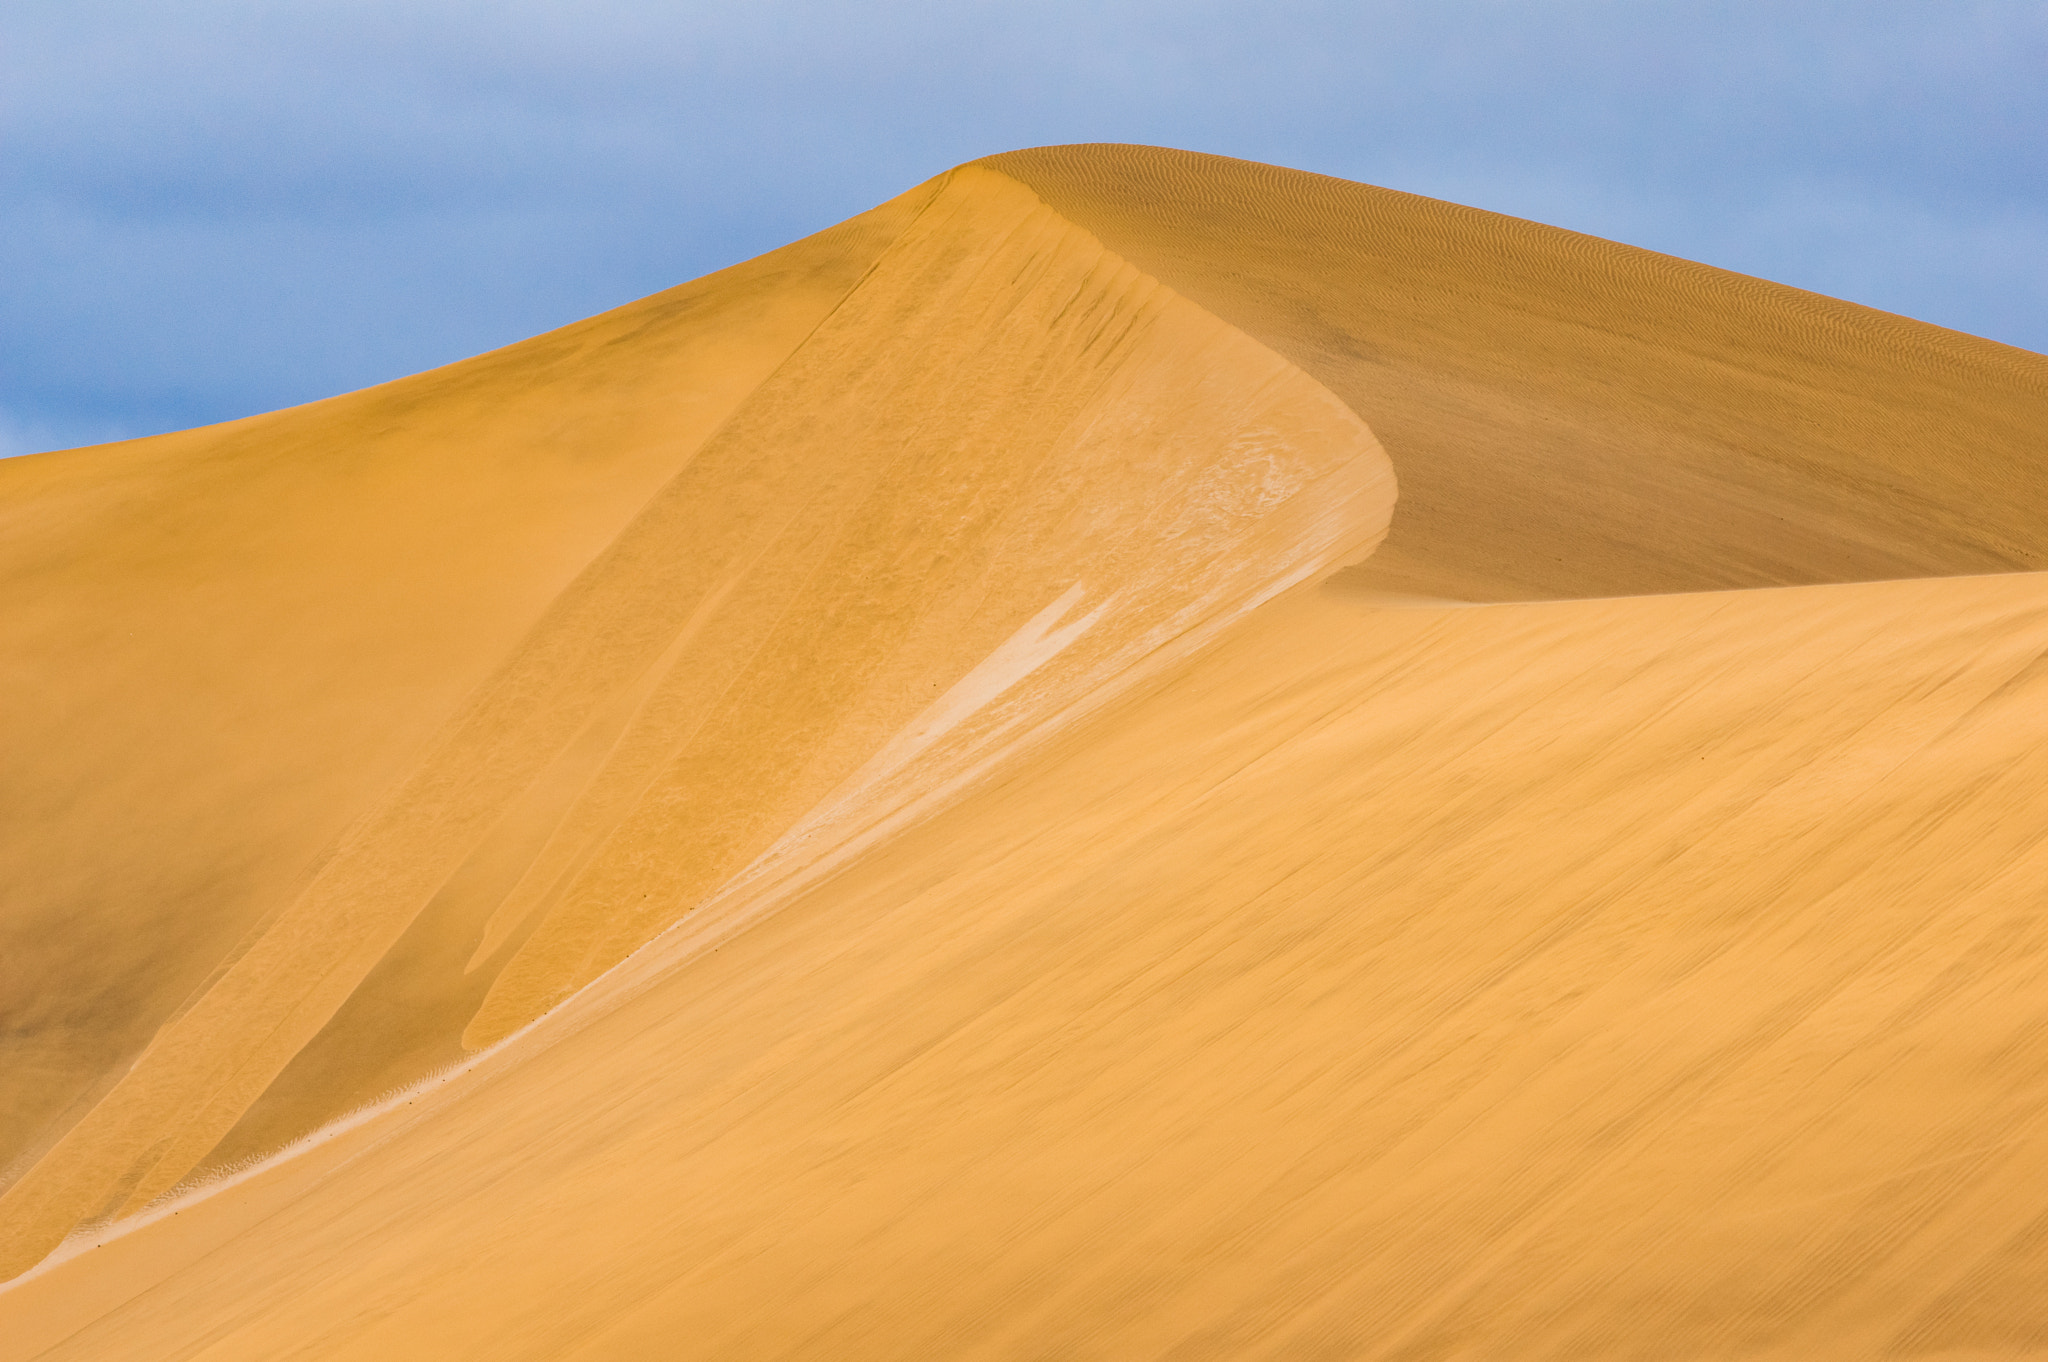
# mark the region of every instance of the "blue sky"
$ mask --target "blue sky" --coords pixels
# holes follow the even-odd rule
[[[347,391],[513,341],[744,258],[853,214],[954,163],[1017,146],[1092,140],[1167,144],[1295,166],[1510,212],[1834,294],[2034,349],[2048,351],[2048,3],[1467,0],[996,4],[768,0],[720,6],[615,0],[188,0],[185,4],[12,0],[0,14],[0,452],[17,453],[217,421]]]

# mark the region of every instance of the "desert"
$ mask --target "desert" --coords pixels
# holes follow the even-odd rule
[[[0,462],[7,1028],[0,1049],[0,1358],[2004,1358],[2048,1353],[2048,358],[1899,316],[1540,224],[1304,172],[1166,148],[1092,143],[1012,152],[959,166],[821,234],[556,332],[400,381],[223,425]]]

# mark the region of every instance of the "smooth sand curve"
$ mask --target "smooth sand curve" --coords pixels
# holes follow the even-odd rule
[[[1359,590],[1470,600],[1605,596],[2048,568],[2048,463],[2040,455],[2048,360],[2032,353],[1761,280],[1518,219],[1370,186],[1198,153],[1109,145],[1036,149],[989,158],[1133,262],[1300,365],[1371,423],[1398,466],[1404,508],[1385,546],[1346,581]]]

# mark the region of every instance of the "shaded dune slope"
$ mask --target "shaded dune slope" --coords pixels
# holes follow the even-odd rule
[[[1015,153],[954,171],[831,234],[470,365],[250,423],[0,467],[0,511],[43,535],[13,617],[43,688],[128,638],[106,690],[24,745],[45,770],[20,786],[79,845],[119,844],[134,792],[177,792],[91,886],[20,850],[33,940],[61,944],[66,912],[114,932],[134,911],[178,988],[135,985],[32,1035],[61,1060],[0,1211],[9,1274],[87,1224],[52,1264],[0,1293],[0,1358],[393,1358],[2014,1356],[2048,1353],[2048,946],[2038,902],[2048,849],[2048,581],[2039,573],[2048,359],[1722,272],[1406,195],[1182,152],[1084,146]],[[221,1191],[179,1196],[366,1101],[474,1054],[473,1067]],[[173,743],[132,767],[86,739],[154,694]],[[533,433],[618,412],[636,434],[577,454]],[[49,947],[48,1007],[88,994],[89,955]],[[134,910],[152,852],[192,881],[177,904]],[[266,551],[261,510],[308,503]]]
[[[5,1019],[0,1025],[0,1169],[14,1174],[87,1106],[238,946],[294,896],[363,808],[418,760],[420,747],[659,487],[854,286],[922,202],[921,190],[807,241],[502,352],[311,406],[142,441],[0,461],[0,743],[0,896]]]
[[[1346,401],[1381,437],[1401,477],[1402,511],[1384,547],[1348,581],[1362,590],[1481,601],[1618,595],[2037,569],[2048,565],[2048,467],[2041,436],[2048,358],[1799,290],[1531,222],[1351,182],[1185,151],[1109,145],[1022,150],[989,159],[1141,268],[1286,356]]]

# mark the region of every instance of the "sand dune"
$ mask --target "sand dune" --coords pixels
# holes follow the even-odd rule
[[[1365,589],[1474,600],[1604,596],[2048,568],[2048,465],[2039,457],[2048,375],[2040,356],[1794,289],[1516,219],[1352,183],[1215,157],[1145,148],[1081,147],[1017,152],[990,160],[1144,270],[1297,363],[1362,415],[1395,456],[1403,507],[1386,544],[1349,583]]]
[[[2013,1356],[2048,1351],[2048,994],[2039,889],[2048,866],[2048,534],[2048,359],[1571,233],[1294,172],[1148,148],[1019,152],[961,168],[831,232],[573,328],[402,383],[220,428],[0,464],[11,687],[9,1005],[2,1270],[0,1358]],[[368,1120],[329,1127],[365,1102],[463,1064]],[[329,1128],[251,1176],[208,1183]]]

